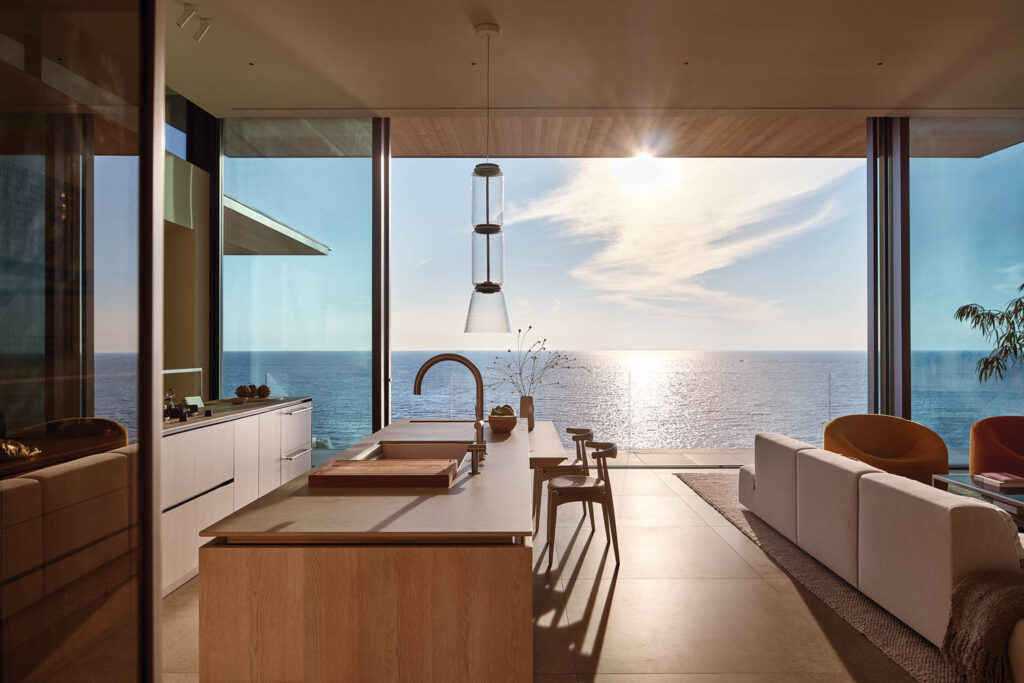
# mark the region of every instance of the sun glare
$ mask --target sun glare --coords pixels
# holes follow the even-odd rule
[[[677,179],[679,168],[678,160],[658,158],[645,151],[641,151],[632,157],[612,160],[615,178],[624,189],[636,195],[649,196],[668,189]]]

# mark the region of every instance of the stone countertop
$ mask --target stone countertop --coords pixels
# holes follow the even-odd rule
[[[268,544],[365,543],[469,543],[512,542],[532,535],[530,454],[532,437],[523,419],[510,434],[495,434],[485,429],[488,452],[478,475],[471,475],[469,458],[465,459],[451,488],[363,488],[309,489],[307,472],[203,530],[200,536],[224,538],[228,543]],[[403,418],[338,454],[340,459],[349,459],[378,441],[401,441],[474,440],[472,421],[413,420]],[[550,435],[554,430],[550,423],[538,423],[534,434]],[[547,448],[550,439],[541,439]]]
[[[250,416],[312,401],[311,397],[272,397],[266,400],[250,401],[240,404],[234,404],[226,400],[213,401],[205,405],[199,415],[190,417],[186,423],[176,420],[162,422],[163,437],[199,428],[231,421]],[[202,414],[207,408],[213,411],[212,417],[206,417]]]

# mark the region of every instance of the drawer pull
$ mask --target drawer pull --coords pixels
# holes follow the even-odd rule
[[[295,415],[311,411],[313,407],[306,407],[301,409],[293,411],[286,413],[288,415]]]
[[[282,459],[291,461],[311,452],[312,448],[307,448],[294,454],[290,456],[283,456]]]

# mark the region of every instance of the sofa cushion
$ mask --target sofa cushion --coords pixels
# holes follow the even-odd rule
[[[799,546],[852,585],[858,586],[857,571],[859,496],[859,479],[863,475],[882,471],[864,463],[828,451],[815,449],[800,451],[797,455],[797,542]]]
[[[760,433],[755,436],[755,480],[757,493],[755,514],[792,541],[796,542],[796,455],[799,451],[815,448],[809,444],[779,434],[769,433]]]
[[[860,494],[858,544],[858,589],[937,646],[941,645],[948,621],[953,587],[970,572],[986,569],[1018,570],[1017,539],[1008,522],[1008,514],[988,503],[946,492],[900,476],[883,473],[869,473],[860,477]]]
[[[755,472],[753,463],[741,467],[739,471],[739,502],[751,511],[756,511],[756,491]]]
[[[56,511],[119,489],[125,489],[129,484],[128,459],[126,455],[118,453],[103,453],[87,456],[25,474],[24,478],[36,480],[40,483],[42,494],[42,510],[44,514]]]
[[[41,496],[41,489],[37,480],[18,477],[0,481],[0,528],[4,528],[40,517],[42,513]]]

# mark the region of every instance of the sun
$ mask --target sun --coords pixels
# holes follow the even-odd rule
[[[635,195],[645,197],[651,196],[666,191],[676,183],[680,174],[680,165],[678,159],[668,159],[655,157],[649,151],[640,151],[633,157],[612,160],[612,166],[615,178],[622,188]]]

